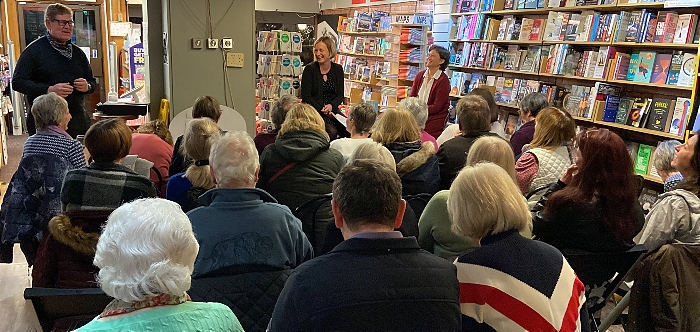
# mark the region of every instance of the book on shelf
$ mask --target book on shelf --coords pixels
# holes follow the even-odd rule
[[[630,27],[630,22],[632,18],[632,12],[628,11],[621,11],[618,18],[617,25],[613,39],[616,42],[625,42],[627,38],[627,32]],[[637,27],[632,27],[635,29]]]
[[[666,84],[669,72],[671,60],[673,55],[671,54],[660,54],[662,53],[656,55],[654,63],[651,74],[650,83],[661,84]]]
[[[622,87],[613,85],[605,83],[596,82],[590,90],[588,104],[587,102],[588,108],[584,112],[582,116],[588,118],[592,118],[593,112],[595,105],[596,101],[605,102],[608,96],[614,96],[618,97],[616,102],[619,106],[619,96],[621,95]],[[614,119],[614,115],[610,118]]]
[[[679,75],[677,85],[680,86],[692,87],[694,82],[695,74],[695,63],[696,53],[683,53],[683,61],[681,69]]]
[[[635,127],[643,127],[645,118],[646,119],[647,110],[650,106],[651,102],[651,98],[635,98],[630,109],[626,124],[627,125]]]
[[[512,97],[513,91],[514,79],[512,78],[504,78],[504,83],[501,95],[501,99],[500,102],[507,104],[511,104],[513,99]]]
[[[496,76],[494,75],[488,75],[487,77],[486,75],[485,85],[488,86],[494,86],[495,88]]]
[[[550,11],[546,20],[544,28],[543,36],[543,40],[548,41],[559,41],[559,34],[561,27],[563,17],[563,13],[560,12]]]
[[[664,12],[663,29],[661,32],[656,33],[660,35],[659,40],[660,43],[672,43],[674,39],[674,34],[676,30],[679,17],[678,13],[674,12]],[[658,22],[657,25],[658,28]]]
[[[510,25],[512,20],[514,19],[513,16],[504,16],[502,20],[500,21],[497,35],[496,40],[503,41],[501,40],[506,40],[506,34],[508,30],[509,25]]]
[[[525,72],[539,72],[539,67],[541,50],[541,46],[529,46],[526,53],[524,60],[521,67],[520,66],[520,71]]]
[[[639,62],[637,66],[636,74],[633,79],[633,81],[638,82],[650,83],[651,75],[656,55],[656,51],[639,51]]]
[[[617,80],[626,80],[628,71],[629,70],[631,57],[630,54],[618,52],[616,55],[614,70],[612,73],[611,78]]]
[[[604,102],[603,111],[602,121],[609,122],[614,122],[616,118],[619,109],[621,97],[612,95],[607,95]]]
[[[683,44],[690,43],[693,38],[693,34],[695,31],[695,26],[697,22],[697,14],[683,14],[678,16],[677,26],[674,34],[673,43]]]
[[[514,0],[504,0],[504,10],[511,10],[515,9],[515,6],[517,2]]]
[[[578,35],[578,29],[581,17],[581,14],[575,13],[571,13],[568,20],[564,33],[564,41],[575,41]]]
[[[683,51],[677,51],[672,54],[671,60],[669,66],[666,84],[671,85],[677,85],[680,72],[682,68],[683,62]]]
[[[517,129],[519,121],[519,117],[518,116],[513,114],[509,114],[505,128],[504,127],[505,131],[506,137],[510,138],[510,137]]]
[[[633,168],[635,173],[642,175],[646,175],[648,171],[649,163],[651,156],[651,146],[644,144],[639,144],[639,146]]]
[[[630,61],[626,77],[627,82],[628,81],[633,81],[636,76],[637,76],[637,72],[639,67],[640,59],[640,54],[637,50],[630,55]]]
[[[614,123],[622,124],[626,124],[628,116],[630,112],[632,105],[634,101],[634,98],[632,98],[622,97],[619,102],[619,104]]]
[[[681,97],[677,97],[673,111],[673,115],[671,116],[671,120],[668,133],[680,136],[685,130],[686,122],[691,110],[691,104],[690,99]]]
[[[641,34],[642,17],[647,10],[642,10],[640,11],[635,11],[631,12],[626,30],[624,41],[627,42],[637,42]]]
[[[651,104],[650,111],[646,125],[646,128],[649,129],[664,132],[668,132],[670,128],[671,119],[668,118],[673,116],[673,111],[675,108],[675,100],[671,100],[662,98],[653,98]]]
[[[534,19],[533,22],[531,30],[529,36],[529,40],[532,41],[540,41],[542,37],[544,20],[540,19]]]
[[[526,41],[530,40],[530,34],[532,30],[534,20],[529,18],[523,18],[522,21],[518,39],[520,41]]]
[[[502,95],[505,83],[505,77],[500,77],[496,78],[494,93],[494,101],[499,102],[503,103],[503,100]]]
[[[626,141],[625,142],[626,148],[633,163],[635,162],[638,152],[639,146],[640,144],[636,142]]]

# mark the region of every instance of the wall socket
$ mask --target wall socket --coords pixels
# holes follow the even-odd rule
[[[208,38],[207,40],[207,44],[209,49],[217,49],[218,47],[218,39],[212,38]]]
[[[221,41],[221,48],[224,49],[232,49],[233,47],[233,42],[232,38],[222,38]]]
[[[203,47],[203,39],[199,38],[193,38],[192,41],[192,48],[195,49],[202,49]]]
[[[229,67],[242,68],[244,65],[244,54],[242,53],[227,53],[226,56],[226,66]]]

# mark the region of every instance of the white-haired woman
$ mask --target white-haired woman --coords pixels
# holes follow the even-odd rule
[[[183,211],[187,212],[204,204],[198,198],[208,190],[214,188],[215,185],[210,172],[209,159],[210,149],[214,141],[220,137],[220,130],[216,123],[208,117],[204,117],[191,120],[188,124],[184,136],[184,152],[186,157],[193,160],[193,164],[186,168],[184,172],[172,175],[168,181],[166,192],[166,198],[177,203],[182,207]]]
[[[491,163],[481,163],[474,166],[466,166],[459,174],[452,184],[447,204],[453,230],[458,234],[471,239],[479,247],[472,251],[459,257],[455,262],[460,288],[460,299],[463,318],[462,331],[494,329],[500,331],[528,330],[533,331],[551,330],[574,331],[580,326],[579,315],[585,300],[584,287],[566,260],[557,249],[547,244],[520,236],[517,232],[526,228],[531,217],[527,205],[511,175],[498,165]]]
[[[653,165],[664,183],[664,193],[673,190],[679,183],[683,181],[683,176],[673,165],[673,160],[677,154],[676,147],[683,144],[676,140],[668,140],[659,142],[655,152]]]
[[[115,298],[100,315],[76,331],[135,331],[158,330],[183,331],[243,331],[239,321],[227,306],[217,303],[193,303],[185,292],[190,288],[193,267],[199,248],[189,220],[177,204],[163,199],[141,199],[122,205],[111,214],[97,244],[94,263],[99,269],[99,285],[106,294]]]
[[[417,97],[409,97],[404,99],[399,102],[398,107],[399,108],[407,110],[414,116],[419,127],[421,131],[421,144],[427,142],[431,142],[434,146],[436,152],[439,147],[435,137],[434,137],[425,131],[426,122],[428,118],[428,104],[423,100]]]

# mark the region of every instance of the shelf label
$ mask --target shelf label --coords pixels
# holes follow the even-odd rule
[[[429,20],[428,16],[422,15],[395,15],[393,16],[392,17],[392,23],[397,24],[408,24],[423,25],[427,25],[429,24]]]

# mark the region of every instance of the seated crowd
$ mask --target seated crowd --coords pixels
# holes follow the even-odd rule
[[[641,243],[651,251],[669,243],[700,244],[700,148],[694,135],[686,142],[661,142],[654,163],[665,182],[665,191],[646,216],[637,198],[641,190],[623,139],[609,129],[590,129],[577,134],[571,115],[546,103],[538,92],[525,97],[520,105],[523,125],[508,143],[497,120],[493,97],[487,89],[477,89],[456,104],[457,124],[450,125],[437,140],[424,130],[429,106],[417,98],[409,98],[381,114],[368,103],[357,103],[350,109],[347,121],[348,138],[331,137],[318,110],[286,95],[271,108],[273,130],[253,138],[245,132],[224,132],[216,125],[222,111],[214,97],[198,97],[184,134],[174,141],[164,122],[153,121],[133,132],[121,119],[100,120],[89,128],[82,144],[65,132],[70,118],[65,100],[53,92],[36,98],[31,109],[38,132],[27,139],[22,158],[1,205],[1,262],[11,262],[12,245],[18,242],[32,269],[32,287],[63,288],[98,287],[115,299],[96,317],[77,331],[122,331],[160,329],[164,326],[177,331],[237,331],[261,329],[250,322],[250,315],[263,320],[270,331],[588,331],[587,288],[562,252],[622,253]],[[196,280],[222,284],[251,271],[294,271],[265,305],[250,305],[247,312],[231,303],[207,301]],[[124,161],[130,157],[149,162],[143,171]],[[263,280],[249,287],[266,287]]]

